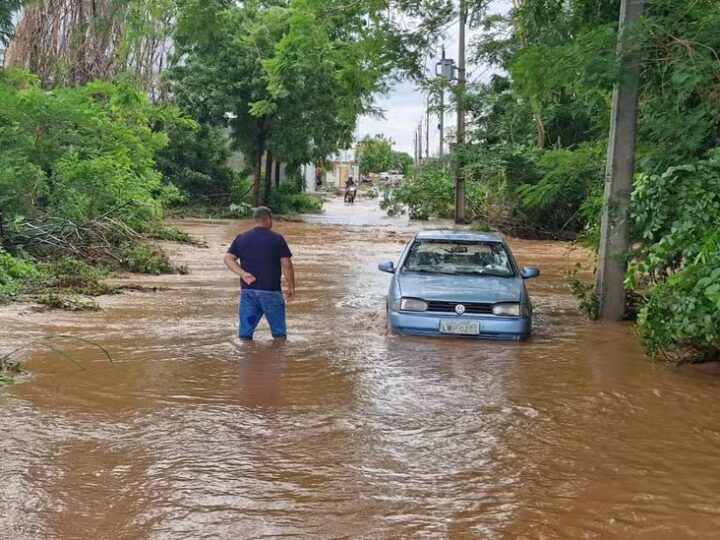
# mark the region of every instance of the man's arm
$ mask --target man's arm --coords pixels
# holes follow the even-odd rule
[[[256,277],[244,270],[239,263],[237,257],[231,253],[226,253],[224,257],[224,262],[228,269],[240,277],[246,284],[250,285],[256,281]]]
[[[287,300],[293,300],[295,296],[295,280],[294,269],[292,261],[290,257],[284,257],[280,259],[283,274],[284,274],[287,285]]]

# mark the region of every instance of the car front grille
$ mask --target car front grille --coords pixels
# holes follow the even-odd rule
[[[462,304],[465,308],[465,314],[492,314],[493,308],[493,304],[489,303],[474,303],[435,301],[428,301],[428,311],[431,312],[456,313],[455,309],[457,305]]]

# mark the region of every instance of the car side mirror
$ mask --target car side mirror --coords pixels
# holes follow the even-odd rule
[[[378,265],[378,269],[383,272],[391,273],[395,273],[395,267],[393,262],[391,261],[387,261],[383,262]]]
[[[533,266],[527,266],[525,267],[524,267],[521,273],[521,277],[524,279],[528,279],[537,277],[540,275],[540,271],[537,267]]]

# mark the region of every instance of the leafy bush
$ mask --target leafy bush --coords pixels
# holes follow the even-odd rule
[[[270,209],[276,214],[283,215],[309,213],[318,213],[322,211],[323,201],[307,193],[299,191],[298,187],[292,183],[282,183],[279,187],[271,192],[269,204]]]
[[[166,183],[177,186],[182,193],[184,201],[190,201],[194,204],[226,204],[233,200],[236,193],[236,175],[227,164],[230,156],[229,138],[224,135],[220,129],[204,124],[175,123],[169,126],[168,132],[169,144],[156,152],[157,166],[164,176]]]
[[[79,260],[65,257],[57,261],[44,265],[48,279],[41,285],[40,290],[50,289],[58,294],[78,294],[96,296],[112,293],[114,289],[102,282],[103,278],[107,277],[108,273],[107,269],[91,265]]]
[[[81,222],[90,220],[109,211],[134,227],[161,217],[163,205],[179,194],[172,186],[163,185],[162,176],[155,168],[154,154],[167,143],[167,135],[154,129],[158,125],[182,124],[186,122],[175,108],[151,106],[144,95],[135,89],[129,81],[121,80],[116,83],[95,82],[85,86],[44,91],[33,76],[21,71],[0,70],[0,171],[0,212],[9,217],[18,214],[28,215],[39,211]]]
[[[702,361],[720,358],[720,246],[720,235],[715,238],[716,247],[702,262],[688,266],[653,288],[648,295],[647,302],[640,313],[638,319],[641,338],[652,354],[659,355],[675,363]]]
[[[163,274],[174,273],[177,269],[173,266],[165,252],[157,246],[146,244],[128,246],[122,253],[122,266],[129,271],[134,272],[158,275]]]
[[[595,283],[590,282],[586,282],[580,279],[577,275],[582,266],[578,263],[574,269],[567,274],[566,279],[573,295],[577,299],[580,310],[583,314],[591,320],[597,320],[599,316],[599,300],[596,289]]]
[[[406,208],[411,219],[425,220],[431,217],[449,217],[453,215],[454,197],[454,178],[450,172],[435,164],[426,164],[414,169],[410,175],[406,176],[400,186],[394,190],[387,190],[381,203],[381,207],[393,215],[401,212]]]
[[[0,301],[16,295],[29,285],[40,280],[43,276],[42,271],[35,265],[12,256],[8,253],[0,248]]]
[[[35,302],[53,309],[68,311],[96,311],[100,310],[99,305],[94,302],[68,295],[51,291],[33,298]]]
[[[231,204],[229,207],[229,211],[233,217],[242,219],[251,217],[253,213],[253,208],[249,203],[242,203],[236,204]]]
[[[605,144],[601,141],[591,144],[584,144],[575,150],[561,149],[546,151],[540,158],[538,164],[542,177],[536,184],[522,184],[518,189],[523,209],[529,221],[537,224],[540,228],[550,231],[561,231],[566,230],[577,232],[584,230],[591,222],[594,214],[587,215],[584,211],[586,200],[603,185],[605,158]]]
[[[642,242],[643,247],[637,252],[633,270],[642,273],[648,273],[654,281],[665,278],[671,272],[694,262],[706,246],[708,238],[715,237],[720,226],[720,148],[710,153],[707,159],[691,164],[672,167],[662,174],[656,175],[639,174],[636,181],[632,202],[632,215],[635,225],[635,237]]]
[[[675,362],[700,361],[720,356],[720,218],[720,150],[715,150],[705,159],[692,164],[672,167],[660,175],[639,175],[633,196],[632,214],[635,222],[635,235],[643,242],[635,252],[627,280],[629,286],[642,289],[648,287],[647,301],[638,318],[642,339],[652,353]]]

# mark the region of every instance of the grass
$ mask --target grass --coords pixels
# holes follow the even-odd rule
[[[15,354],[41,343],[49,349],[57,354],[63,359],[73,364],[81,370],[85,369],[76,359],[73,355],[53,345],[52,342],[58,340],[72,340],[91,345],[101,351],[106,359],[112,364],[114,363],[112,357],[106,348],[95,341],[88,339],[66,334],[48,335],[47,336],[32,340],[24,345],[0,356],[0,385],[10,384],[14,382],[15,377],[23,373],[20,360],[14,359]]]

